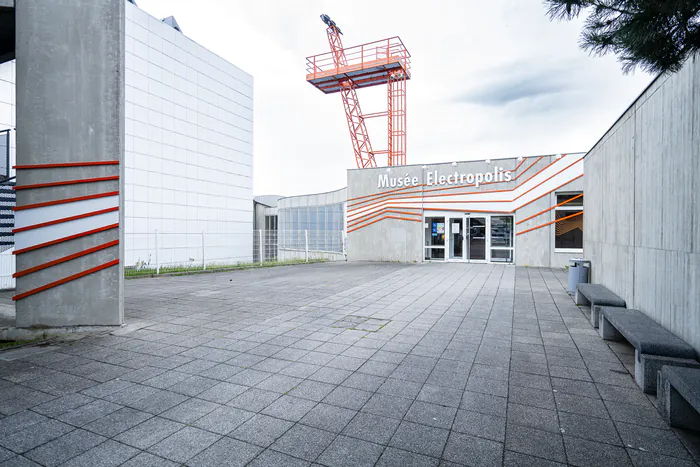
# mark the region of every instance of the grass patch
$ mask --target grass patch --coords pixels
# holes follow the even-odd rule
[[[329,261],[326,259],[309,259],[309,261],[302,259],[292,259],[294,260],[276,261],[265,261],[262,265],[259,263],[218,264],[214,265],[208,265],[206,270],[202,269],[201,265],[195,266],[161,267],[158,275],[155,268],[145,268],[133,269],[125,268],[125,277],[148,277],[160,275],[179,275],[204,273],[230,271],[263,268],[303,264],[320,263]]]
[[[19,341],[0,341],[0,349],[4,349],[19,346],[36,342],[36,340],[21,340]]]

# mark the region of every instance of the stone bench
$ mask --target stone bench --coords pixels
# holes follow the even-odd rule
[[[626,339],[635,349],[635,381],[645,393],[655,394],[657,387],[657,373],[663,365],[670,365],[682,367],[695,367],[700,368],[700,364],[696,360],[695,349],[643,313],[637,310],[615,307],[601,307],[600,312],[600,324],[599,333],[602,338],[608,340],[619,340]]]
[[[597,284],[584,283],[577,286],[575,297],[575,301],[576,305],[590,306],[591,310],[590,316],[591,322],[595,329],[599,327],[599,309],[604,306],[609,307],[626,307],[626,302],[604,286]]]
[[[664,365],[658,373],[657,400],[657,408],[666,422],[671,426],[696,430],[700,430],[700,369],[668,366]]]

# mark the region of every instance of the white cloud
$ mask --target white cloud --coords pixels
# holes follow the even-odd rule
[[[412,55],[412,78],[408,83],[408,164],[412,164],[589,150],[653,77],[645,74],[623,75],[614,57],[590,57],[578,48],[581,21],[564,23],[550,22],[541,3],[506,0],[487,2],[458,0],[390,2],[359,0],[353,2],[258,0],[136,0],[140,7],[157,18],[174,15],[187,36],[255,76],[255,193],[289,195],[333,190],[346,185],[346,169],[356,167],[340,98],[323,94],[305,81],[305,57],[329,51],[324,25],[318,16],[326,12],[342,27],[345,47],[399,35]],[[359,90],[363,112],[385,111],[385,88]],[[369,128],[374,148],[386,148],[385,124],[375,121]],[[385,165],[385,156],[380,155],[377,163]]]

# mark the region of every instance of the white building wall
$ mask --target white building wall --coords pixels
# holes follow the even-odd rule
[[[207,262],[232,263],[252,261],[253,199],[253,77],[128,2],[126,6],[126,64],[125,69],[126,95],[125,264],[129,266],[139,262],[155,262],[155,231],[159,232],[159,263],[202,261],[201,232],[205,233]]]

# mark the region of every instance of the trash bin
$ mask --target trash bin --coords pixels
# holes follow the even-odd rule
[[[577,285],[580,283],[589,283],[589,278],[590,260],[586,260],[581,258],[571,258],[569,261],[570,263],[568,279],[568,292],[572,294],[576,292]]]

